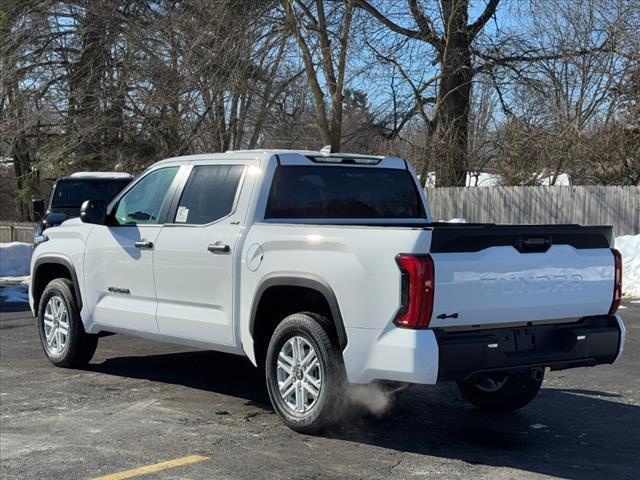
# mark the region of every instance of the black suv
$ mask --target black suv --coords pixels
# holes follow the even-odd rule
[[[34,243],[38,240],[44,230],[52,226],[58,225],[68,219],[80,216],[80,208],[83,202],[88,199],[97,200],[102,200],[107,204],[131,182],[133,176],[127,173],[113,172],[79,172],[60,179],[54,185],[48,207],[45,213],[45,205],[43,199],[33,200],[33,209],[35,217],[40,220],[34,231]]]

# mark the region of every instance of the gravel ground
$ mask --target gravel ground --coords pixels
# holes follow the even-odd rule
[[[626,301],[621,312],[627,324],[628,336],[624,357],[615,365],[548,373],[544,388],[535,401],[521,412],[504,415],[484,415],[466,404],[451,385],[414,387],[400,393],[391,410],[381,419],[355,411],[343,427],[316,437],[297,434],[284,427],[269,407],[263,379],[247,361],[235,356],[192,350],[118,335],[101,339],[96,356],[87,370],[63,370],[52,367],[42,353],[33,319],[26,313],[0,313],[0,476],[4,479],[60,479],[91,478],[192,455],[202,455],[208,459],[141,477],[146,479],[307,478],[337,479],[352,478],[531,478],[554,477],[577,479],[638,478],[640,426],[640,304]]]

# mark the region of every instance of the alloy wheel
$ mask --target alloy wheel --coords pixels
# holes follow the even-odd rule
[[[306,413],[310,411],[318,400],[322,387],[322,370],[318,356],[312,344],[301,336],[295,336],[288,339],[281,348],[277,360],[277,381],[280,395],[289,408],[298,413]]]
[[[69,335],[69,314],[64,300],[60,297],[56,295],[50,298],[46,305],[44,315],[44,330],[46,341],[47,350],[54,355],[58,355],[62,353],[67,343]]]

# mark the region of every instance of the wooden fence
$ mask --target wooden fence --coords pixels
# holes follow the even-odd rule
[[[0,222],[0,243],[20,242],[33,243],[33,231],[36,224],[30,223]]]
[[[454,218],[463,218],[468,222],[539,224],[574,223],[585,225],[612,225],[616,235],[640,234],[640,187],[594,186],[577,186],[555,187],[535,186],[533,187],[492,187],[426,188],[426,195],[429,200],[434,220],[448,220]]]

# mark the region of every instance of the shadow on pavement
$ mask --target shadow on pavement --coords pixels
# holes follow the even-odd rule
[[[240,356],[210,351],[195,351],[143,356],[110,358],[99,364],[90,364],[87,369],[93,371],[124,377],[144,379],[194,388],[242,398],[269,406],[269,401],[264,379],[261,371],[253,367],[249,360]]]
[[[634,477],[640,467],[638,440],[640,436],[640,407],[611,400],[621,395],[591,390],[544,388],[532,404],[519,412],[504,414],[485,414],[471,407],[459,397],[454,386],[445,384],[436,386],[415,386],[398,395],[395,407],[382,420],[354,413],[343,426],[327,432],[323,436],[343,441],[379,446],[387,449],[459,460],[472,464],[506,467],[541,474],[573,479],[602,478],[607,475],[615,478]],[[266,409],[270,409],[263,376],[245,358],[214,352],[197,352],[114,358],[89,366],[90,370],[119,376],[145,379],[199,389],[247,399]]]
[[[472,464],[506,467],[557,477],[574,479],[631,478],[635,478],[640,464],[636,441],[640,436],[640,407],[611,401],[607,392],[588,392],[603,398],[594,398],[583,395],[580,390],[544,388],[534,402],[522,410],[510,413],[488,414],[468,406],[458,395],[454,385],[440,385],[436,387],[421,386],[405,391],[391,415],[383,420],[362,422],[330,435],[332,437],[401,451],[459,460]]]
[[[28,285],[19,283],[17,284],[6,284],[0,285],[0,312],[14,312],[29,311],[28,296]]]

